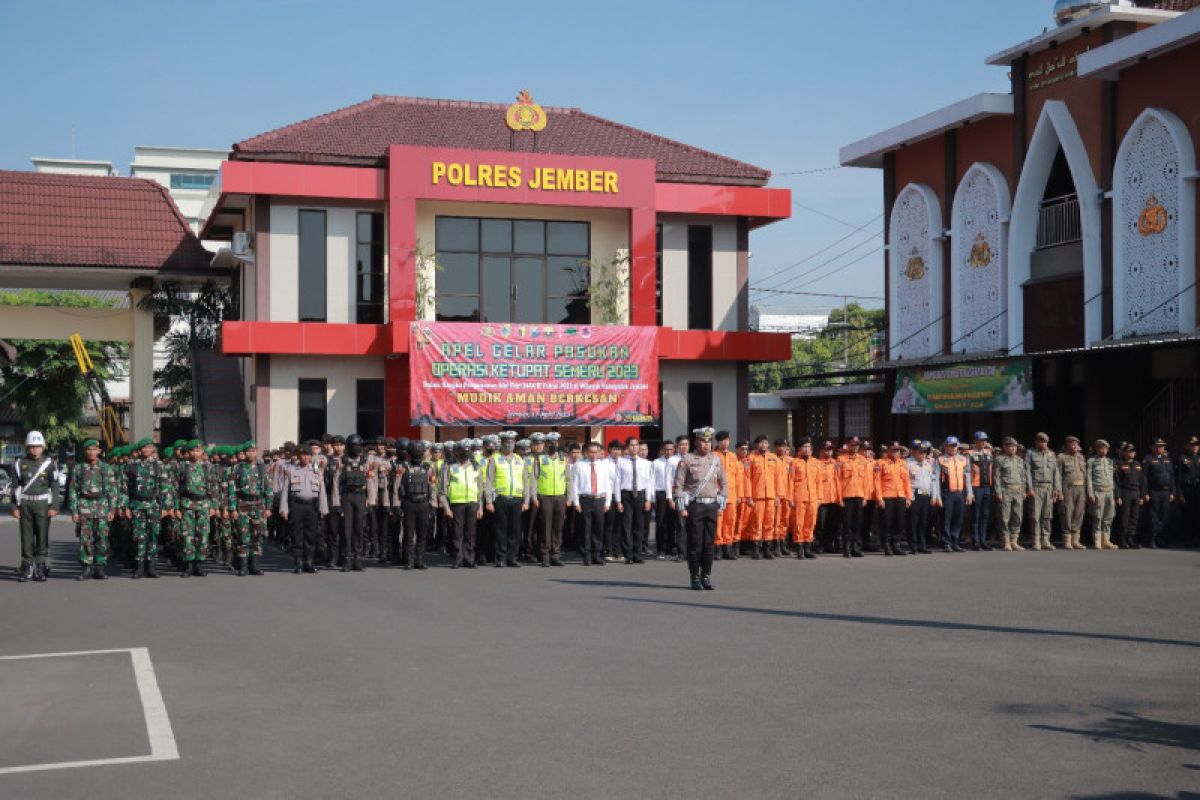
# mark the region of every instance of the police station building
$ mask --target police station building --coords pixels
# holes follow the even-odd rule
[[[582,326],[618,325],[654,328],[661,425],[639,431],[646,438],[675,435],[703,423],[747,433],[748,363],[790,357],[789,336],[749,332],[747,289],[751,230],[790,216],[790,191],[766,187],[769,171],[569,108],[542,108],[524,91],[513,105],[381,96],[236,143],[214,189],[201,238],[230,242],[239,314],[222,328],[221,352],[240,359],[245,403],[255,437],[270,447],[328,432],[397,436],[417,434],[408,366],[413,321]],[[452,439],[493,430],[474,425],[425,429],[424,438]],[[563,430],[576,437],[638,435],[638,427]]]

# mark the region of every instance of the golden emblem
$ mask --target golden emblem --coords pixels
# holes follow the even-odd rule
[[[925,263],[919,254],[917,247],[914,246],[911,254],[905,266],[903,273],[908,280],[913,281],[922,279],[926,273]]]
[[[1166,210],[1158,201],[1154,194],[1149,194],[1146,200],[1144,208],[1140,213],[1137,224],[1138,232],[1144,237],[1161,233],[1167,228],[1167,215]]]
[[[977,269],[982,269],[988,266],[992,259],[992,251],[984,233],[980,232],[977,236],[971,248],[969,259],[970,266]]]
[[[514,104],[510,105],[505,115],[507,125],[514,131],[526,130],[536,132],[545,128],[547,123],[547,116],[541,106],[535,103],[530,93],[526,90],[521,90]]]

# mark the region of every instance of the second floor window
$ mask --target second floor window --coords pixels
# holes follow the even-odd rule
[[[435,233],[435,245],[439,268],[435,280],[436,318],[440,321],[507,322],[582,324],[589,321],[588,297],[590,244],[590,224],[585,222],[437,217]]]
[[[383,214],[374,212],[358,212],[356,222],[355,321],[360,324],[384,324],[384,229]]]

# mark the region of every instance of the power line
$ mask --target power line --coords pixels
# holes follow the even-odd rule
[[[813,278],[799,285],[799,288],[812,285],[844,270],[883,250],[885,246],[881,245],[879,247],[867,252],[848,262],[837,267],[822,275]],[[807,274],[811,274],[814,269]]]
[[[796,295],[816,297],[839,298],[864,299],[873,300],[883,300],[884,298],[880,296],[872,296],[843,293],[826,293],[795,290],[759,288],[750,287],[756,291],[773,294]]]
[[[844,236],[802,258],[798,261],[777,270],[760,279],[760,283],[773,280],[784,273],[802,265],[819,255],[827,251],[865,229],[881,218],[882,214],[871,219]]]
[[[772,172],[771,177],[793,176],[797,176],[834,171],[847,168],[839,165],[793,171],[777,172]]]

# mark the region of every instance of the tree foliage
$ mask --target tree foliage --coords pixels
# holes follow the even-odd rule
[[[0,368],[0,405],[16,409],[27,427],[42,431],[51,450],[77,442],[83,435],[83,415],[90,396],[69,340],[17,340],[9,342],[18,351],[15,361]],[[115,308],[115,302],[77,293],[34,290],[0,291],[0,306],[45,306],[83,308]],[[84,341],[98,376],[103,381],[122,378],[126,376],[129,351],[126,343]]]
[[[154,312],[156,319],[167,323],[168,329],[162,339],[162,348],[165,359],[164,365],[155,371],[154,386],[165,393],[170,408],[175,415],[193,402],[192,361],[191,354],[194,349],[211,349],[216,347],[222,322],[234,307],[234,299],[228,286],[214,281],[208,281],[198,289],[173,282],[164,282],[142,300],[139,307],[143,310]]]
[[[882,331],[884,309],[866,309],[855,302],[831,311],[825,327],[813,337],[792,340],[792,360],[755,364],[750,367],[752,392],[772,392],[782,388],[828,385],[836,381],[831,378],[806,378],[805,376],[837,370],[862,368],[871,365],[871,339]],[[864,381],[863,376],[835,380],[840,383]]]

